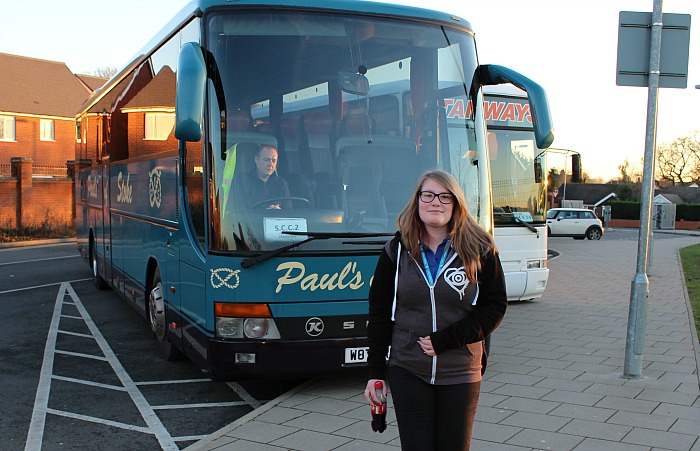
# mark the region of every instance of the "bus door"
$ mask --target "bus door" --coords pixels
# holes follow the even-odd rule
[[[110,163],[108,159],[101,167],[102,174],[101,175],[103,190],[103,196],[101,204],[102,210],[99,220],[101,224],[100,231],[101,229],[100,237],[96,239],[100,242],[104,257],[103,270],[103,277],[110,285],[114,285],[113,274],[112,249],[111,242],[111,233],[110,194],[111,190],[110,187],[111,183],[110,176]]]
[[[172,317],[172,313],[180,310],[181,299],[180,286],[180,256],[179,247],[180,249],[179,236],[180,232],[177,230],[169,230],[166,242],[166,259],[165,266],[166,272],[164,280],[163,295],[172,308],[166,309],[166,325],[170,325],[174,322],[177,323],[176,319]],[[170,341],[181,349],[181,328],[170,328],[175,335],[171,335]]]

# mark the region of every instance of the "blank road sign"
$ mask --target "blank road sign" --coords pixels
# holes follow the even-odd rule
[[[633,86],[648,87],[650,50],[652,13],[621,11],[619,17],[617,68],[616,85],[621,86]],[[687,88],[689,44],[691,15],[687,14],[671,14],[663,13],[662,26],[659,87],[676,88]]]

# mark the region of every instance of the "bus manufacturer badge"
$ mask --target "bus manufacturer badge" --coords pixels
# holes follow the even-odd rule
[[[306,332],[309,336],[314,337],[318,336],[323,333],[324,327],[324,323],[319,317],[313,317],[308,319],[305,326]]]
[[[161,190],[161,171],[156,168],[149,172],[149,196],[150,206],[153,207],[160,208],[162,195]]]
[[[212,288],[220,288],[224,286],[230,289],[234,289],[238,287],[240,280],[238,273],[241,271],[239,270],[233,270],[229,268],[218,268],[211,270],[211,275],[210,280]],[[229,283],[233,277],[235,279],[235,283]]]

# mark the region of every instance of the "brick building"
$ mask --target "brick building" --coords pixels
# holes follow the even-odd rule
[[[0,162],[3,166],[2,175],[8,175],[10,158],[30,158],[36,167],[65,168],[67,160],[74,159],[76,133],[75,128],[75,115],[79,107],[104,80],[96,77],[74,75],[64,63],[37,59],[0,53]]]
[[[105,82],[103,78],[73,74],[64,63],[0,53],[0,200],[0,215],[3,219],[1,227],[13,227],[39,224],[51,218],[60,223],[69,223],[71,219],[72,191],[68,177],[67,161],[75,159],[76,135],[75,115],[83,102],[100,86]]]

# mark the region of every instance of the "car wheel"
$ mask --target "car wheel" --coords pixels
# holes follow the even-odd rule
[[[595,227],[592,227],[586,232],[586,236],[588,240],[599,240],[602,236],[602,234],[601,230]]]
[[[167,309],[163,295],[163,288],[159,269],[156,269],[152,282],[148,298],[148,317],[153,335],[157,342],[164,358],[169,361],[178,360],[182,358],[182,353],[169,341],[168,332],[168,326],[166,322],[166,311]]]

